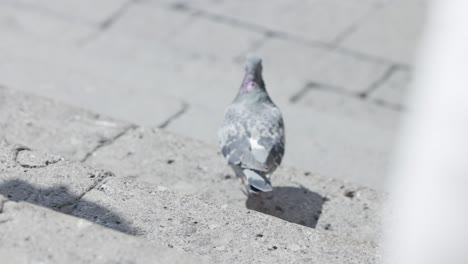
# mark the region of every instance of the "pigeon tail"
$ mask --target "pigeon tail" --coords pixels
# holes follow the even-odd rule
[[[247,181],[247,189],[249,193],[268,192],[272,191],[273,189],[271,184],[270,181],[260,175],[254,171],[248,169],[244,169],[243,172],[246,177]]]

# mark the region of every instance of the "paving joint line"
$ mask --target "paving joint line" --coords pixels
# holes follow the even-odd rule
[[[188,103],[184,102],[182,102],[182,104],[181,109],[180,109],[175,113],[167,118],[166,120],[159,125],[157,127],[160,129],[164,129],[168,126],[175,120],[177,119],[188,111],[189,107],[190,107]]]
[[[110,177],[114,177],[115,176],[112,172],[108,171],[104,171],[104,173],[103,177],[99,179],[99,178],[89,187],[81,194],[74,199],[73,201],[65,203],[59,206],[58,206],[57,210],[63,213],[70,214],[73,210],[73,205],[75,204],[83,198],[86,194],[100,186],[102,184],[103,184],[106,179]]]
[[[309,84],[306,84],[305,86],[301,88],[298,92],[294,94],[289,98],[289,102],[292,104],[296,104],[298,102],[304,97],[307,95],[311,88]]]
[[[359,94],[360,97],[364,99],[368,97],[371,93],[378,89],[383,84],[390,79],[393,74],[395,73],[398,68],[398,66],[396,65],[391,65],[382,75],[369,85],[369,87],[364,91]]]
[[[299,36],[283,31],[271,29],[263,26],[248,22],[235,18],[223,15],[192,7],[183,3],[176,3],[169,6],[173,10],[183,12],[197,12],[200,17],[232,26],[249,30],[250,31],[265,34],[272,38],[285,40],[303,44],[311,47],[320,48],[330,51],[335,51],[352,57],[359,60],[369,61],[378,63],[395,64],[400,64],[406,67],[411,67],[411,65],[393,61],[388,59],[364,53],[340,46],[332,43],[324,42],[317,40],[309,40]]]
[[[89,152],[80,160],[80,162],[85,163],[95,152],[104,147],[112,144],[118,139],[126,134],[131,130],[133,130],[137,128],[137,126],[135,125],[130,125],[124,129],[119,133],[113,137],[109,139],[107,139],[101,142]]]
[[[101,35],[113,27],[118,20],[127,12],[130,7],[137,3],[141,1],[142,0],[129,0],[125,2],[113,12],[110,16],[106,18],[102,21],[97,24],[97,30],[82,39],[77,41],[77,44],[82,47],[93,41]]]
[[[386,108],[395,111],[400,112],[404,112],[405,109],[403,105],[395,103],[388,102],[384,100],[378,99],[371,99],[367,100],[367,98],[361,96],[361,94],[352,93],[341,87],[315,82],[308,82],[305,86],[296,93],[290,97],[289,102],[292,104],[296,104],[301,101],[301,99],[305,97],[309,92],[315,89],[317,90],[321,90],[326,92],[338,94],[347,97],[353,98],[357,100],[366,101],[375,105],[379,107]]]

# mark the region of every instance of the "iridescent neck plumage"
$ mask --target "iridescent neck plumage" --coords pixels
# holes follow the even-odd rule
[[[259,89],[261,90],[265,90],[265,85],[262,76],[262,63],[261,59],[255,56],[249,56],[247,60],[245,68],[245,75],[240,88],[240,93],[251,92]]]

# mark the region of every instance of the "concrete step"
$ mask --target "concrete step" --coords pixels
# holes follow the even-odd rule
[[[337,180],[322,177],[293,168],[283,167],[277,170],[273,176],[274,191],[255,197],[246,197],[243,192],[244,188],[228,166],[216,147],[209,146],[201,142],[156,129],[135,128],[116,140],[110,145],[100,148],[90,156],[85,163],[98,167],[110,169],[118,175],[165,186],[182,193],[196,195],[206,200],[213,201],[219,204],[235,205],[261,212],[295,223],[305,226],[332,232],[339,235],[363,241],[376,241],[380,233],[382,206],[384,198],[373,190]]]
[[[372,243],[361,242],[290,223],[266,215],[232,206],[214,204],[190,195],[182,195],[165,187],[139,181],[126,177],[117,177],[108,171],[97,170],[25,147],[10,145],[4,141],[0,141],[0,194],[14,201],[26,201],[80,217],[125,233],[143,237],[159,245],[163,245],[199,255],[208,256],[214,263],[248,263],[253,261],[261,263],[376,263],[381,260],[376,246]],[[32,217],[24,219],[23,225],[37,225]],[[80,236],[67,239],[81,240]],[[87,243],[85,239],[75,243]],[[47,221],[47,225],[56,226],[51,222]],[[60,217],[53,221],[60,221]]]
[[[143,239],[118,232],[79,218],[67,215],[42,207],[23,202],[14,202],[0,195],[0,258],[8,263],[118,263],[210,263],[208,259],[194,256],[160,245],[156,245]]]
[[[220,204],[235,205],[243,208],[247,208],[277,217],[287,221],[361,241],[377,242],[381,232],[381,220],[388,214],[383,206],[385,195],[364,187],[334,179],[321,177],[312,173],[292,168],[280,168],[273,176],[274,191],[258,197],[245,197],[241,191],[242,187],[218,152],[217,148],[198,141],[155,129],[136,128],[130,124],[105,118],[95,114],[46,99],[21,93],[7,88],[0,88],[0,136],[5,137],[13,142],[21,142],[35,148],[62,155],[69,158],[86,162],[88,164],[112,170],[120,177],[127,177],[168,187],[177,192],[193,195]]]

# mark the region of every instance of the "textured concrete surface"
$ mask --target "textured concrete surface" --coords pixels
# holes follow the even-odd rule
[[[166,0],[139,1],[133,0],[75,1],[65,4],[60,1],[1,0],[0,23],[2,38],[0,45],[0,84],[46,96],[117,118],[148,126],[160,126],[180,134],[212,142],[224,108],[231,101],[242,78],[241,58],[248,52],[256,52],[264,56],[266,82],[273,97],[283,111],[288,113],[292,124],[302,122],[319,134],[327,134],[333,140],[334,131],[346,131],[351,120],[344,114],[331,123],[328,118],[308,118],[315,110],[292,102],[291,98],[301,101],[304,88],[317,83],[330,90],[343,89],[342,97],[360,95],[360,103],[378,102],[378,107],[389,108],[399,114],[402,98],[384,95],[391,103],[373,96],[386,89],[393,80],[388,78],[390,69],[404,66],[411,73],[412,57],[423,25],[426,0],[354,0],[350,1],[328,0],[305,1],[301,0],[212,1],[208,0],[184,1]],[[388,155],[392,146],[379,141],[378,145],[363,142],[363,148],[349,148],[349,152],[336,157],[336,165],[321,173],[355,181],[363,185],[379,188],[383,184]],[[315,164],[326,164],[331,159],[326,155],[299,155],[315,147],[317,140],[312,133],[305,133],[294,126],[287,133],[302,144],[289,144],[290,157],[285,160],[286,164],[314,171],[323,170]],[[354,150],[362,163],[372,156],[371,166],[348,167],[347,157],[355,155]],[[362,155],[369,147],[387,149],[379,155]],[[366,138],[380,138],[379,129],[371,129],[366,134]],[[363,139],[359,137],[345,140],[342,144],[349,146]],[[398,90],[407,84],[397,84],[393,90]],[[339,132],[335,142],[342,142]],[[336,115],[344,111],[337,106]],[[380,168],[380,173],[375,173],[376,166]],[[356,130],[368,129],[364,125]]]
[[[289,168],[281,169],[274,175],[273,183],[277,187],[274,194],[267,203],[246,198],[242,193],[240,184],[219,154],[217,147],[158,130],[146,129],[132,129],[104,141],[100,141],[102,131],[107,131],[107,127],[102,128],[93,114],[34,96],[29,96],[6,89],[1,89],[6,107],[0,116],[10,116],[0,120],[7,137],[13,142],[18,141],[36,148],[77,160],[83,160],[83,154],[90,164],[115,171],[120,175],[164,185],[182,193],[195,194],[210,201],[246,207],[306,226],[327,230],[359,240],[375,241],[380,233],[380,212],[383,197],[374,191],[340,181],[320,177],[318,171],[295,170]],[[15,165],[24,179],[29,177],[28,167],[45,167],[44,170],[49,170],[51,166],[43,166],[52,163],[61,164],[61,160],[54,156],[47,160],[38,160],[33,151],[18,151],[19,162],[27,158],[26,169],[13,162],[9,166]],[[373,105],[368,105],[369,113],[345,111],[358,121],[374,122],[384,128],[392,125],[382,121],[378,123],[378,115],[374,116]],[[81,195],[84,190],[96,182],[89,179],[79,189],[73,188],[72,194],[68,194],[72,200]],[[72,147],[80,147],[82,154],[78,155],[71,151],[69,140],[84,135],[84,140],[79,141]],[[325,91],[320,101],[337,100]],[[83,122],[73,116],[92,116],[91,122]],[[353,105],[353,99],[334,102],[338,104]],[[62,113],[57,116],[31,109],[53,110],[52,113]],[[56,177],[51,180],[59,185],[65,184],[65,180]],[[14,119],[12,114],[16,111],[28,117]],[[63,126],[65,120],[78,120],[77,122]],[[326,112],[328,108],[317,106],[321,111]],[[88,172],[83,172],[84,180]],[[348,198],[347,193],[355,193]],[[113,124],[117,121],[104,121]],[[40,182],[41,178],[32,178]],[[313,98],[320,98],[317,93]],[[314,150],[323,149],[316,146]],[[13,156],[16,151],[10,150]],[[44,182],[50,178],[45,177]],[[15,110],[19,108],[24,111]]]
[[[279,169],[273,176],[272,180],[275,187],[273,192],[257,198],[253,197],[247,198],[242,192],[243,188],[215,147],[190,139],[156,129],[149,129],[139,128],[130,131],[118,139],[112,144],[99,149],[86,161],[90,165],[111,170],[118,175],[165,186],[179,192],[198,196],[203,199],[215,202],[219,204],[227,204],[239,207],[245,207],[278,217],[302,225],[332,232],[339,235],[365,241],[376,241],[380,233],[381,211],[384,197],[373,190],[340,181],[318,176],[312,173],[285,167]]]
[[[86,192],[105,178],[113,174],[109,172],[88,168],[76,163],[65,161],[61,158],[53,155],[50,155],[21,146],[9,144],[3,140],[0,143],[0,193],[12,200],[19,201],[25,201],[56,209],[60,209],[65,206],[72,203],[78,199]]]
[[[66,215],[41,207],[22,202],[9,201],[0,195],[0,258],[10,263],[135,263],[209,263],[209,260],[202,259],[162,246],[147,242],[143,239],[123,234],[82,219]]]
[[[115,177],[111,174],[90,169],[79,163],[67,162],[50,155],[9,144],[2,140],[0,147],[0,160],[1,178],[0,193],[13,201],[25,201],[77,216],[116,230],[133,235],[142,236],[151,241],[188,252],[207,256],[216,263],[249,263],[253,259],[261,263],[270,263],[274,261],[304,263],[379,263],[380,257],[375,244],[366,242],[360,242],[334,234],[286,222],[282,220],[235,206],[214,204],[193,196],[187,196],[176,193],[163,186],[137,181],[128,177]],[[12,219],[12,226],[28,225],[39,227],[35,221],[34,226],[27,222],[43,216],[47,222],[45,232],[51,227],[66,231],[69,223],[59,217],[47,217],[43,211],[34,216],[34,209],[23,210],[15,205],[0,216]],[[25,240],[23,246],[32,250],[31,257],[39,257],[36,252],[49,244],[37,242],[36,238]],[[75,243],[85,243],[92,238],[82,234],[80,239],[76,239]],[[66,250],[62,255],[56,255],[57,258],[71,257]],[[82,253],[76,252],[76,259],[85,258]],[[70,235],[80,237],[80,232],[76,230]],[[14,237],[7,228],[6,238]],[[24,217],[16,215],[15,211],[23,211]],[[21,252],[16,251],[11,254],[19,258]],[[17,233],[21,237],[25,234]]]
[[[90,191],[82,198],[119,213],[133,228],[137,235],[143,236],[149,240],[167,244],[167,246],[181,249],[198,255],[209,256],[214,263],[270,263],[274,262],[285,263],[378,263],[381,258],[372,244],[358,242],[282,221],[265,215],[232,206],[208,203],[193,196],[181,196],[169,190],[163,186],[158,186],[123,178],[114,178],[108,180],[98,188]],[[118,229],[121,225],[108,216],[93,212],[93,207],[85,203],[77,202],[70,213],[83,218],[98,221],[109,227]]]
[[[117,121],[107,118],[103,118],[99,115],[76,108],[72,107],[50,100],[26,94],[4,87],[0,87],[0,136],[12,142],[26,144],[31,147],[38,149],[44,149],[51,153],[59,154],[75,160],[82,160],[95,148],[107,142],[122,133],[130,127],[128,123]]]

